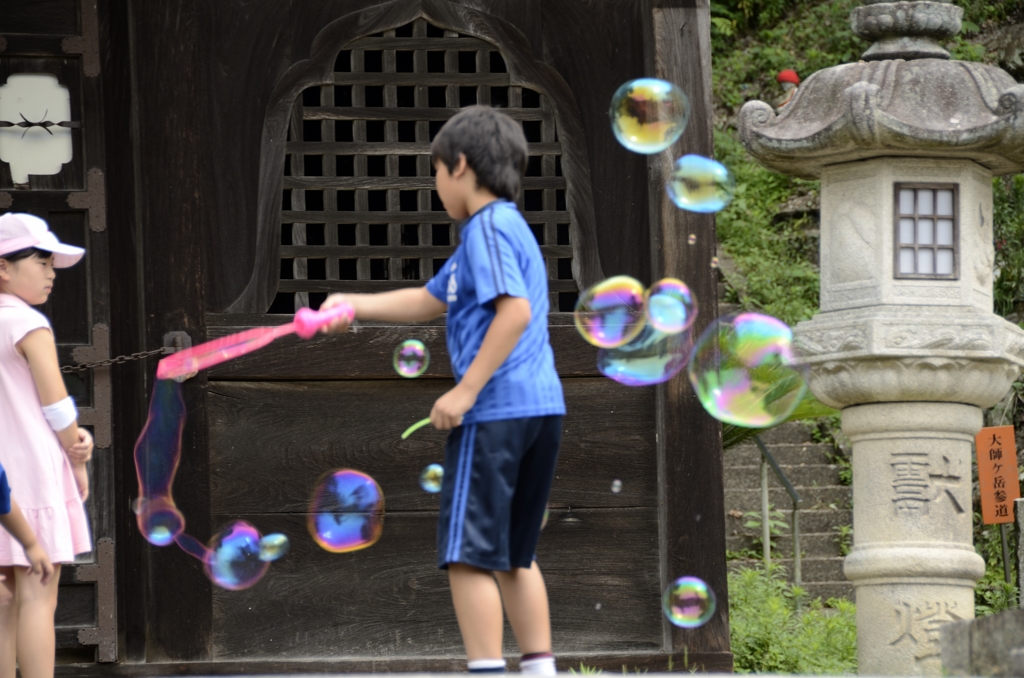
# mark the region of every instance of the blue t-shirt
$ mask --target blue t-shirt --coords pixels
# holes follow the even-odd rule
[[[464,424],[517,418],[565,414],[562,388],[556,371],[548,330],[548,287],[545,263],[535,237],[513,203],[500,200],[488,204],[465,222],[460,231],[461,242],[452,256],[426,286],[431,294],[448,305],[447,324],[447,344],[456,381],[461,379],[475,358],[496,313],[494,300],[501,295],[525,298],[530,302],[531,320],[509,357],[495,372],[463,419]]]
[[[0,515],[5,515],[11,512],[10,490],[5,472],[2,465],[0,465]]]

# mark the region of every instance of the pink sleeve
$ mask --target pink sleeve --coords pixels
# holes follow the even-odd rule
[[[44,315],[33,309],[8,309],[16,311],[12,313],[5,313],[4,324],[4,331],[8,336],[12,345],[17,345],[28,334],[36,329],[45,328],[50,329],[50,323]]]

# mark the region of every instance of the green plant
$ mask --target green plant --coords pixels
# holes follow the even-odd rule
[[[597,675],[603,673],[603,669],[588,666],[582,663],[581,663],[578,671],[570,667],[568,672],[572,675]],[[623,666],[624,671],[625,673],[625,666]]]
[[[789,525],[782,510],[776,509],[769,505],[768,522],[771,544],[773,550],[777,548],[775,540],[789,530]],[[752,538],[752,545],[755,553],[759,550],[763,552],[762,513],[752,511],[744,513],[745,522],[743,526],[754,531]],[[761,557],[760,553],[754,557]]]
[[[840,525],[832,527],[837,533],[833,540],[839,548],[841,556],[849,555],[852,545],[853,529],[851,525]]]
[[[975,550],[985,559],[986,565],[985,574],[975,587],[975,616],[985,616],[1018,607],[1018,591],[1016,585],[1005,581],[1000,530],[999,525],[986,525],[981,522],[981,512],[974,511],[974,536]],[[1011,557],[1010,562],[1011,580],[1016,581],[1016,561]],[[1016,552],[1013,546],[1011,529],[1011,554]]]
[[[767,571],[762,568],[742,568],[729,574],[729,605],[731,644],[736,672],[844,674],[857,672],[855,604],[842,599],[830,599],[824,603],[819,599],[810,600],[803,590],[786,582],[784,568],[774,564]]]
[[[994,308],[997,313],[1011,320],[1020,321],[1024,316],[1024,245],[1024,174],[1011,177],[993,179],[993,195],[994,201],[993,220],[996,276],[994,284]]]

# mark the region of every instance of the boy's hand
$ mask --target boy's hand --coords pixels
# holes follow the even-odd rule
[[[44,549],[37,543],[31,547],[24,550],[30,563],[29,572],[34,575],[37,574],[41,575],[41,582],[44,586],[48,584],[54,573],[54,568],[49,559]]]
[[[82,428],[78,428],[78,442],[66,451],[70,461],[74,464],[84,464],[91,460],[94,447],[93,439],[89,432]]]
[[[432,408],[430,418],[434,427],[441,430],[447,430],[461,425],[464,414],[472,408],[478,395],[462,385],[457,385],[437,400]]]
[[[348,330],[350,323],[346,318],[339,318],[321,329],[322,333],[340,333]],[[327,297],[320,307],[320,311],[325,311],[344,303],[349,303],[344,294],[336,293]]]

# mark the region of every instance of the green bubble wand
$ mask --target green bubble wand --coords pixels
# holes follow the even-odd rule
[[[405,430],[401,435],[402,440],[408,439],[413,433],[422,428],[430,423],[430,416],[415,423]]]

